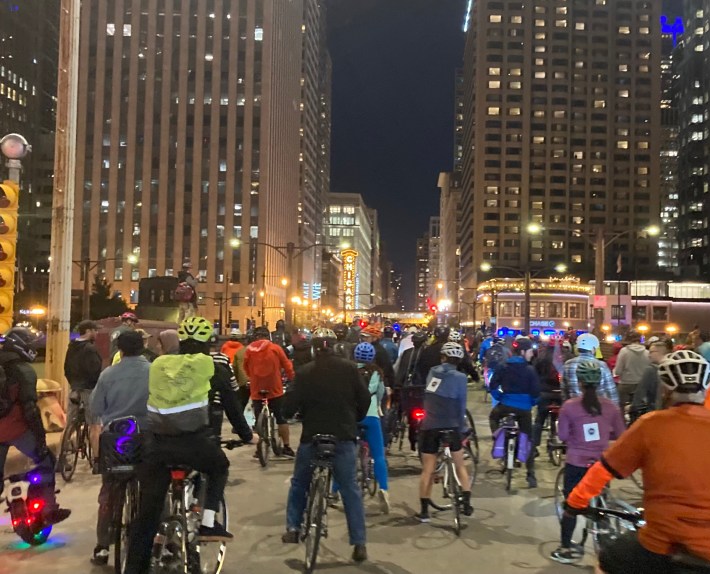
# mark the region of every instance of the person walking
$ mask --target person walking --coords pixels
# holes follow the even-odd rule
[[[627,337],[627,345],[619,353],[614,371],[614,374],[619,377],[618,385],[619,405],[622,409],[631,402],[632,395],[634,394],[645,370],[651,363],[649,357],[648,351],[641,342],[640,334],[635,332],[630,332]]]

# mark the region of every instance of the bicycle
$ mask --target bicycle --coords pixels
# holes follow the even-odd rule
[[[517,417],[513,414],[508,414],[503,419],[498,430],[504,433],[503,448],[501,459],[501,474],[505,476],[506,482],[505,491],[509,493],[511,489],[513,470],[520,464],[515,460],[519,449],[521,432],[518,425]],[[494,450],[497,448],[494,443]]]
[[[177,465],[170,467],[171,482],[166,499],[166,518],[161,524],[153,546],[152,557],[152,574],[171,574],[178,572],[189,574],[218,574],[223,566],[226,554],[226,541],[201,541],[198,536],[201,517],[204,478],[202,474],[187,466]],[[224,496],[214,519],[228,529],[228,512]],[[220,445],[231,450],[244,444],[241,440],[220,441]]]
[[[463,485],[457,474],[450,446],[452,442],[453,431],[449,430],[443,430],[439,432],[441,439],[441,445],[439,455],[440,461],[436,472],[440,476],[443,489],[443,498],[451,500],[451,504],[447,505],[440,505],[430,500],[431,507],[438,511],[453,510],[454,531],[457,536],[460,536],[462,527],[461,516],[464,512]],[[469,477],[469,490],[472,483],[470,475]]]
[[[357,481],[360,486],[363,496],[368,493],[372,498],[377,494],[378,486],[374,473],[374,460],[371,455],[369,444],[365,438],[365,431],[364,427],[360,427],[358,431],[357,454]]]
[[[314,570],[316,565],[319,547],[321,538],[328,538],[327,516],[328,498],[332,489],[333,471],[333,463],[337,442],[336,437],[331,435],[314,435],[313,442],[316,452],[312,463],[314,467],[309,489],[307,507],[301,531],[301,538],[305,543],[306,550],[305,557],[305,574],[311,574]]]
[[[467,408],[465,414],[469,429],[469,432],[464,437],[463,445],[464,451],[464,458],[471,460],[473,464],[471,476],[471,484],[474,484],[477,476],[478,466],[480,459],[480,454],[479,443],[476,429],[472,414]]]
[[[259,394],[261,395],[262,408],[256,421],[255,429],[260,438],[257,445],[257,456],[262,468],[268,465],[270,449],[276,457],[281,455],[283,451],[283,442],[278,432],[275,415],[269,407],[268,390],[261,390]]]
[[[549,435],[547,441],[547,452],[551,463],[555,466],[560,467],[562,460],[562,456],[566,450],[566,446],[559,439],[557,432],[558,427],[559,413],[561,408],[561,404],[551,404],[548,406],[549,420]]]
[[[89,426],[86,419],[86,406],[80,398],[76,399],[70,396],[70,400],[79,406],[76,418],[68,424],[64,431],[61,444],[60,451],[57,461],[57,468],[65,482],[70,482],[74,475],[79,457],[88,461],[91,468],[93,468],[93,462],[89,429]]]

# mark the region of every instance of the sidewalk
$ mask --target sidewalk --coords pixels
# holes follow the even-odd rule
[[[8,454],[4,472],[5,477],[11,474],[20,472],[26,469],[29,470],[31,464],[27,458],[14,448],[11,448]],[[61,442],[62,432],[54,432],[52,433],[47,433],[47,439],[48,447],[54,452],[55,456],[58,454]]]

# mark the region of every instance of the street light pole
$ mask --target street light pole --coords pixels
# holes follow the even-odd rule
[[[89,277],[91,269],[91,263],[88,257],[82,261],[83,285],[82,308],[82,320],[90,320],[90,282]]]
[[[295,251],[295,243],[289,241],[286,246],[286,252],[287,268],[286,275],[289,285],[293,286],[293,267]],[[285,302],[285,315],[286,319],[285,321],[289,328],[293,328],[293,307],[291,299],[289,296],[287,291]]]
[[[530,324],[531,316],[530,318],[531,295],[531,271],[528,265],[525,272],[524,282],[525,293],[524,304],[525,308],[524,313],[524,327],[526,332],[525,334],[529,337],[530,331]]]
[[[597,230],[595,237],[595,296],[604,296],[605,257],[605,249],[606,245],[604,228],[600,226]],[[605,311],[604,307],[598,307],[595,305],[593,310],[594,316],[594,326],[595,330],[601,333],[601,326],[603,325],[605,317]]]

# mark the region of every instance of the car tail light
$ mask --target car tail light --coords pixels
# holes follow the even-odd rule
[[[416,421],[420,421],[425,417],[425,413],[424,409],[414,409],[412,412],[412,418]]]
[[[29,507],[31,511],[35,513],[39,512],[43,509],[45,504],[44,500],[40,499],[36,499],[29,502]]]

